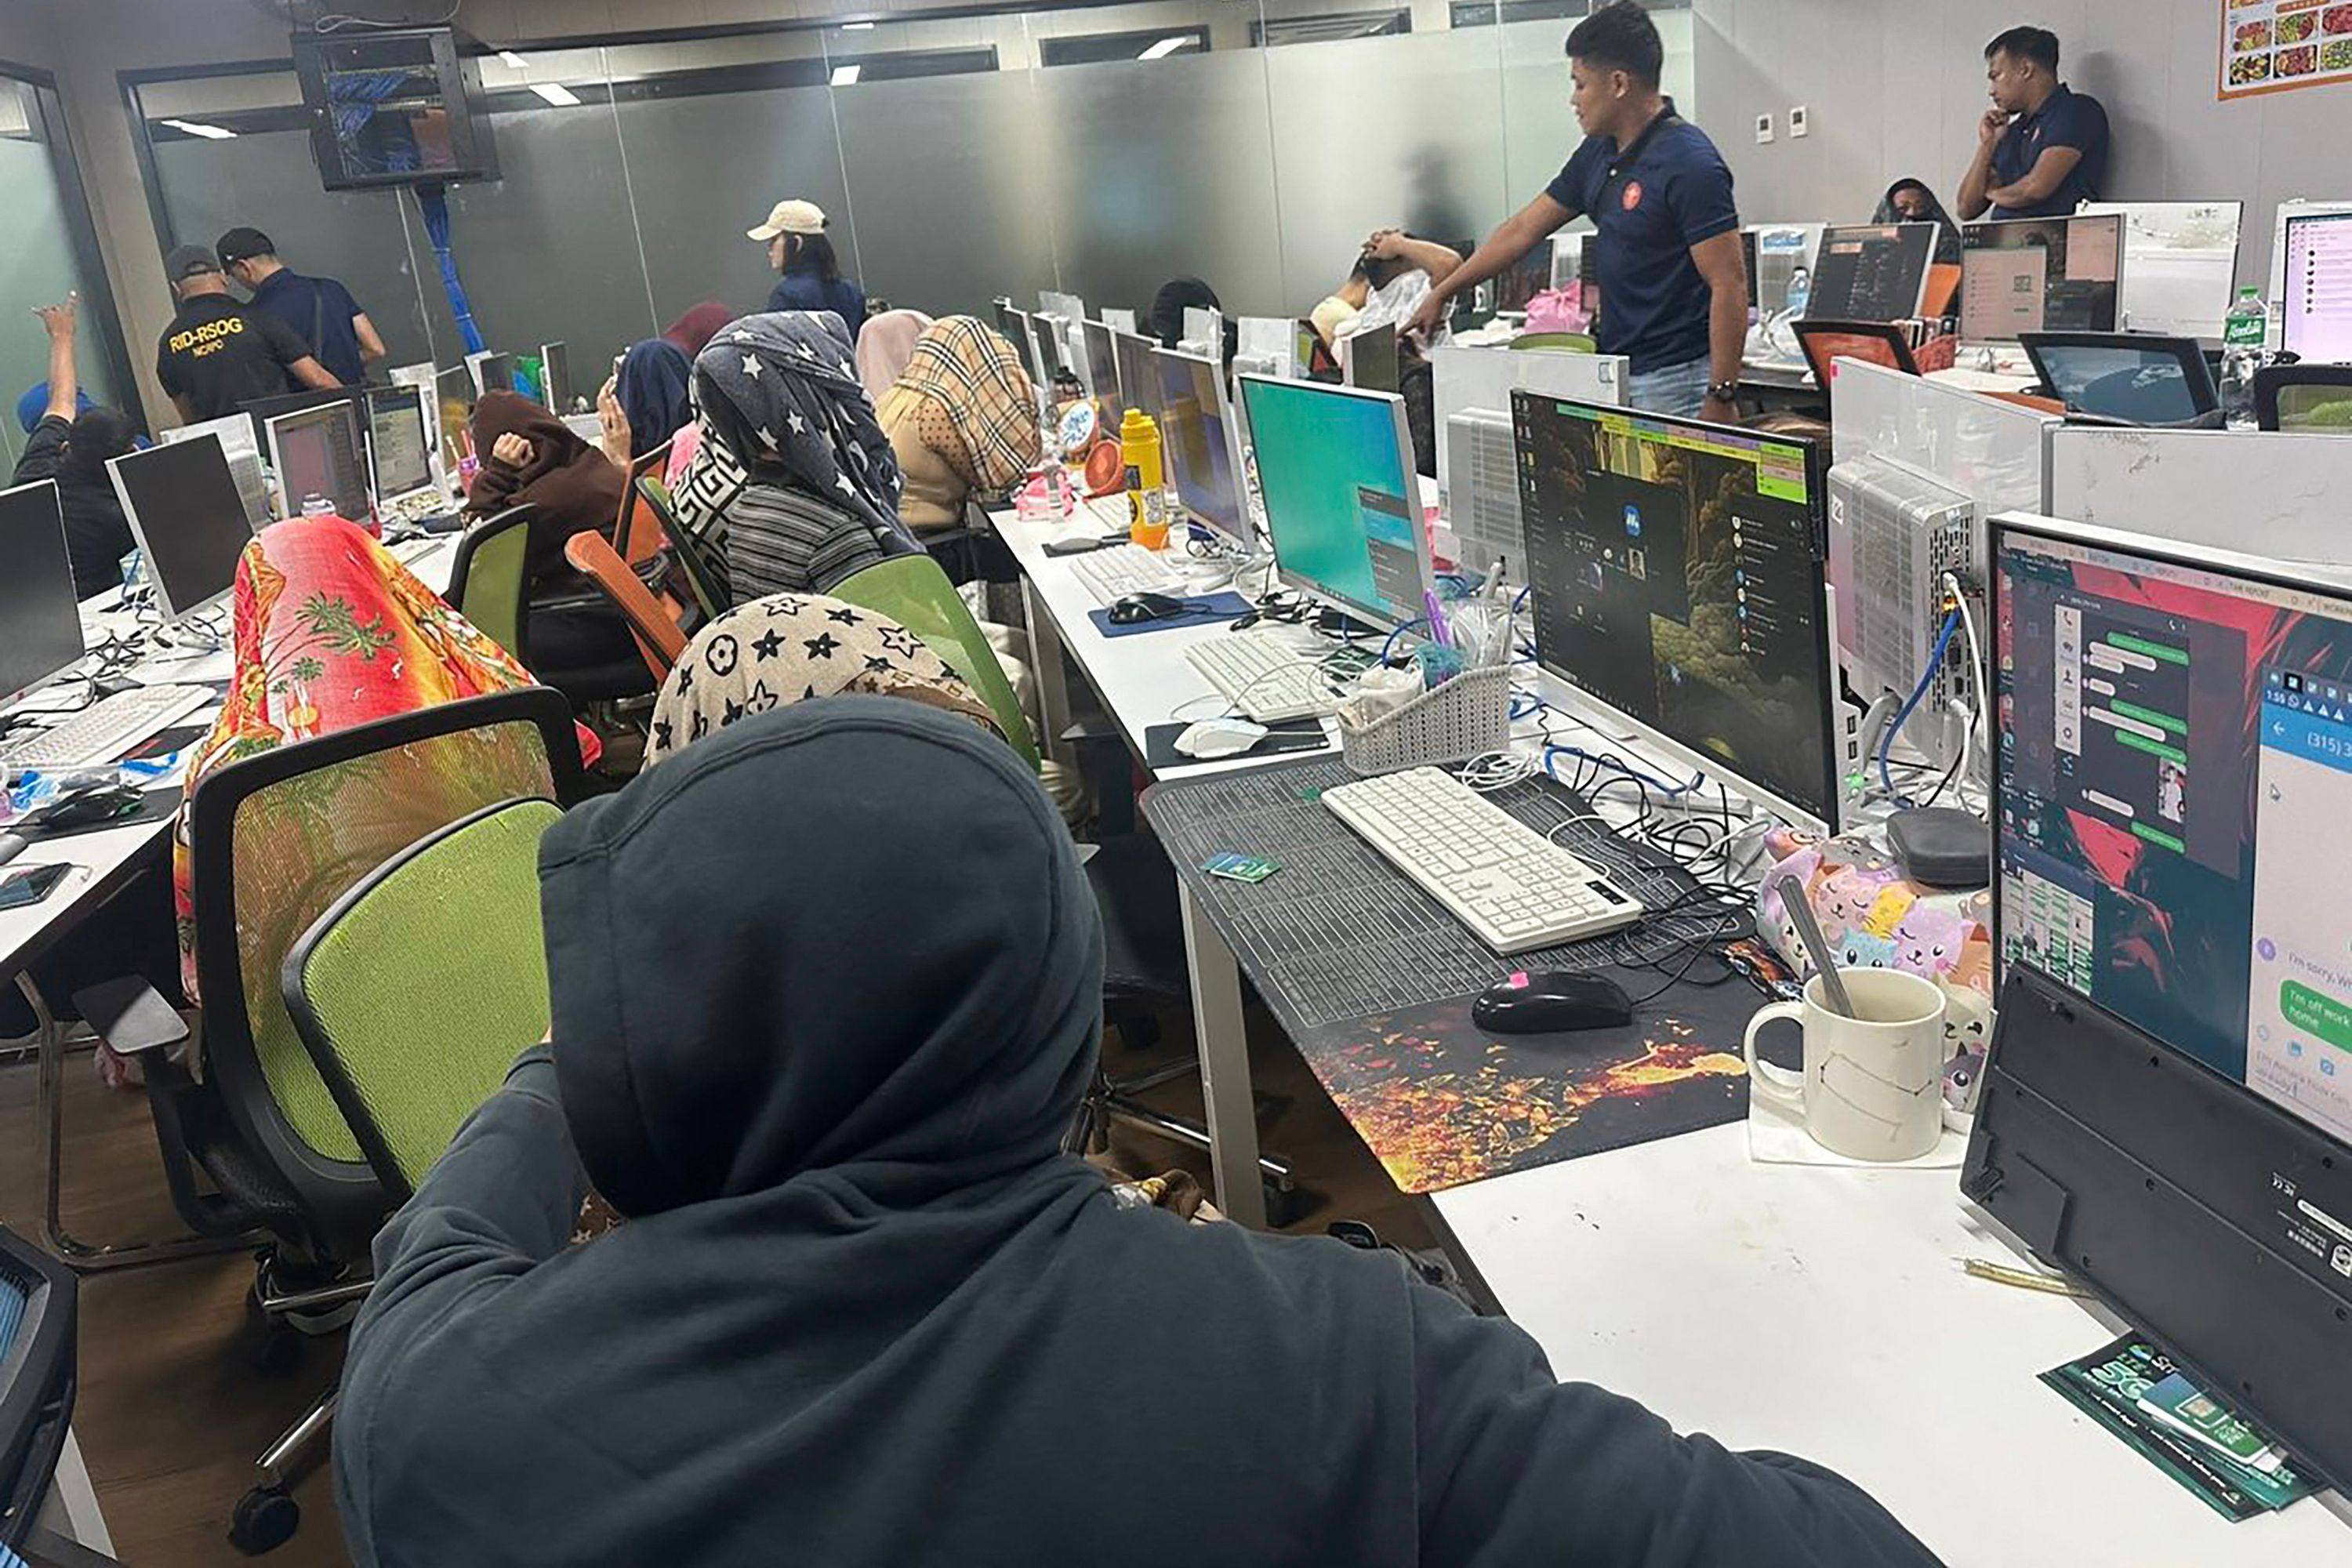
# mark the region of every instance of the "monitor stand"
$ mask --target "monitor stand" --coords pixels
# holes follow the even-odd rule
[[[1345,640],[1350,640],[1358,637],[1384,637],[1388,635],[1382,628],[1358,619],[1336,608],[1325,606],[1318,611],[1314,623],[1315,630]]]

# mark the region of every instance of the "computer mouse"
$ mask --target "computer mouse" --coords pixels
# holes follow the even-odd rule
[[[1184,601],[1164,594],[1146,592],[1129,595],[1118,600],[1108,608],[1107,618],[1112,625],[1124,626],[1170,618],[1185,614],[1188,608]]]
[[[1215,760],[1247,752],[1269,732],[1265,726],[1235,716],[1203,721],[1192,724],[1176,738],[1173,748],[1181,755],[1200,760]]]
[[[1518,973],[1482,993],[1472,1005],[1471,1019],[1476,1027],[1499,1035],[1560,1033],[1625,1026],[1633,1021],[1633,1005],[1623,989],[1606,975],[1583,972]]]

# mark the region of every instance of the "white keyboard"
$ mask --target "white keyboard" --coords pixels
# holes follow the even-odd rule
[[[1641,904],[1612,885],[1603,875],[1441,770],[1425,766],[1324,790],[1322,803],[1500,955],[1507,955],[1607,932],[1636,922],[1645,911]]]
[[[1328,714],[1336,710],[1337,700],[1315,655],[1300,651],[1275,633],[1256,630],[1223,635],[1196,642],[1186,650],[1187,660],[1197,672],[1245,717],[1260,724]]]
[[[1124,529],[1132,525],[1133,510],[1128,492],[1122,490],[1087,500],[1083,502],[1084,509],[1096,520],[1109,529]]]
[[[0,769],[21,770],[112,763],[175,721],[219,699],[214,691],[199,687],[145,686],[105,698],[57,726],[31,731],[0,744]]]
[[[1150,592],[1182,596],[1187,593],[1187,581],[1183,571],[1160,552],[1130,543],[1113,546],[1070,557],[1074,574],[1104,607],[1132,594]]]

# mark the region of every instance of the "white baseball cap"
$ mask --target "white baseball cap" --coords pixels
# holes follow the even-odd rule
[[[817,205],[805,200],[792,199],[776,203],[764,225],[747,230],[747,237],[756,241],[771,241],[782,234],[814,235],[823,233],[827,225],[826,216]]]

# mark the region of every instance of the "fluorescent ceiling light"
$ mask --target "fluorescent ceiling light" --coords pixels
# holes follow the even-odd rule
[[[500,50],[498,54],[499,59],[508,68],[517,70],[528,69],[528,62],[525,58],[511,50]]]
[[[859,80],[862,68],[859,64],[848,64],[834,67],[830,76],[830,85],[838,88],[855,84]]]
[[[210,140],[234,139],[238,134],[231,130],[208,123],[175,119],[164,119],[159,122],[190,135]]]
[[[842,24],[842,31],[865,31],[873,30],[877,25],[874,21],[857,21]]]
[[[561,107],[579,107],[583,101],[569,88],[558,83],[531,83],[530,89],[549,104]]]
[[[1189,36],[1162,37],[1144,49],[1137,58],[1143,60],[1151,60],[1164,58],[1192,44],[1194,40]]]

